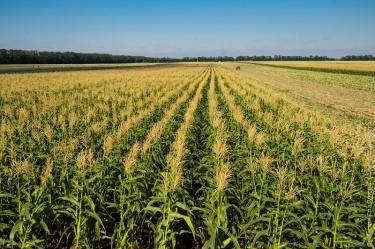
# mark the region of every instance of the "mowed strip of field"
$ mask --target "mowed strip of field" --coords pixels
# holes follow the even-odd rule
[[[269,61],[265,62],[244,62],[248,63],[266,66],[283,68],[300,70],[321,72],[330,73],[345,74],[354,75],[375,76],[375,61],[357,62],[334,62],[330,61],[308,62],[303,61],[299,62],[295,61],[291,62],[289,61],[285,62],[281,61]]]
[[[286,66],[302,68],[306,67],[307,68],[316,68],[339,69],[351,70],[366,71],[370,71],[375,72],[375,61],[269,61],[265,62],[252,62],[252,63],[268,65],[282,66]]]
[[[328,73],[305,71],[282,68],[268,67],[252,64],[246,64],[222,63],[226,68],[234,69],[238,64],[242,68],[237,72],[256,81],[265,87],[272,87],[278,91],[282,92],[307,107],[326,114],[332,117],[332,114],[340,119],[353,120],[353,118],[362,122],[374,122],[375,118],[375,78],[369,76],[351,75]]]

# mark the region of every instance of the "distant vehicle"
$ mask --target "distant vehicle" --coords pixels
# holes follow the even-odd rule
[[[237,65],[236,70],[240,70],[240,66],[238,66]]]

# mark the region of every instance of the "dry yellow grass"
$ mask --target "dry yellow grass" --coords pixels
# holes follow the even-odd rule
[[[336,69],[347,69],[351,70],[368,71],[375,71],[375,61],[269,61],[265,62],[253,62],[255,63],[262,64],[266,64],[280,66],[303,67],[323,68]]]
[[[256,65],[247,65],[241,64],[241,70],[236,73],[243,75],[254,81],[266,88],[272,88],[281,94],[290,98],[302,105],[335,119],[341,122],[351,122],[356,119],[363,123],[363,119],[375,122],[375,92],[373,91],[375,84],[373,77],[365,76],[330,74],[289,69],[266,67],[260,67]],[[222,63],[227,68],[233,69],[236,64]],[[352,87],[347,81],[352,81]]]

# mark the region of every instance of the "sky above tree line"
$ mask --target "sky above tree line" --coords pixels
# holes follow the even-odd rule
[[[375,54],[375,0],[211,0],[133,0],[35,0],[31,1],[21,0],[0,0],[0,48],[47,51],[68,51],[88,53],[107,53],[117,55],[140,55],[154,57],[171,57],[176,58],[202,56],[274,55],[323,55],[337,58],[347,55]]]

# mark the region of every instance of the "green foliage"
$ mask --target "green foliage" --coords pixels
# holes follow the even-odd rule
[[[121,78],[87,84],[35,89],[20,89],[0,94],[0,243],[2,247],[27,248],[259,248],[366,248],[366,238],[374,239],[374,234],[369,234],[367,219],[367,186],[369,180],[375,186],[374,179],[367,178],[364,155],[366,145],[353,130],[338,129],[330,123],[247,81],[242,77],[216,66],[204,64],[186,67],[175,67],[146,71],[135,69],[128,85]],[[156,123],[162,124],[156,136],[150,132]],[[141,149],[145,141],[151,141],[146,151]],[[136,81],[151,78],[146,85]],[[47,99],[52,105],[43,107]]]

